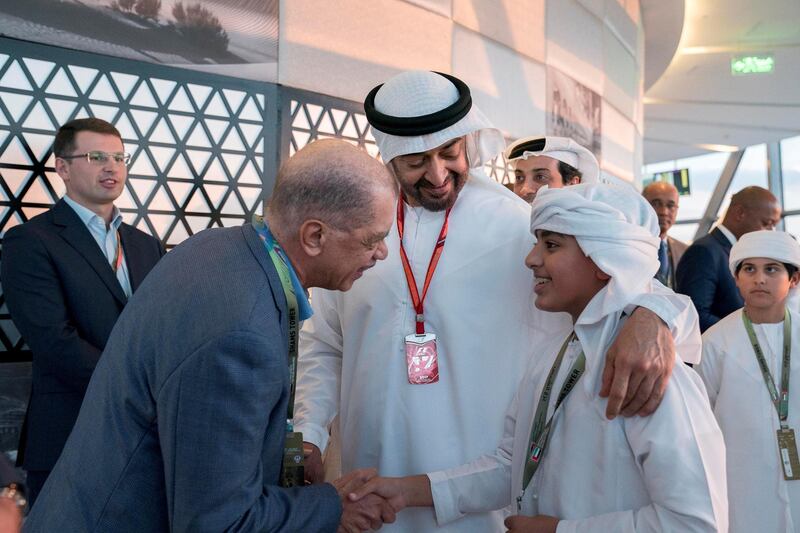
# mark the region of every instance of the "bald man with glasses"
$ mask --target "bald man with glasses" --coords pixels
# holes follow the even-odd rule
[[[19,444],[18,465],[27,471],[28,499],[32,505],[59,456],[76,420],[88,383],[111,331],[126,302],[165,251],[159,241],[125,223],[114,203],[124,190],[130,154],[125,153],[120,133],[112,124],[96,118],[75,119],[58,129],[53,148],[56,171],[66,186],[66,195],[49,210],[6,232],[3,240],[2,283],[7,306],[14,322],[33,355],[31,394]]]

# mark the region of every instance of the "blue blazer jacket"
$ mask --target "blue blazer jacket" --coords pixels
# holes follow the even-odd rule
[[[688,295],[692,300],[698,312],[701,331],[704,331],[732,312],[742,307],[744,303],[728,265],[731,243],[720,230],[715,228],[712,232],[694,242],[686,251],[678,264],[676,275],[676,292]]]
[[[20,441],[18,463],[27,470],[51,471],[76,420],[90,378],[111,331],[127,300],[111,266],[89,231],[72,208],[61,199],[52,209],[7,232],[3,240],[2,283],[6,302],[14,322],[33,354],[31,395]],[[147,274],[165,252],[157,239],[123,223],[119,232],[133,290],[137,289]]]
[[[26,531],[127,532],[336,531],[342,510],[337,491],[329,484],[289,489],[277,487],[283,455],[289,386],[286,304],[279,278],[258,235],[250,224],[237,228],[204,230],[170,252],[154,269],[128,304],[114,329],[92,379],[74,431],[25,524]]]

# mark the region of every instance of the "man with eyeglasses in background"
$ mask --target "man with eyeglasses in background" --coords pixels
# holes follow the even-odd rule
[[[642,194],[657,214],[661,241],[659,249],[659,256],[660,267],[655,276],[660,282],[671,289],[675,289],[677,285],[675,277],[677,266],[689,245],[667,235],[670,228],[674,225],[679,207],[679,194],[677,188],[668,182],[660,181],[654,181],[643,189]]]
[[[31,394],[21,434],[17,464],[27,471],[28,500],[32,505],[58,458],[77,418],[88,383],[111,331],[127,300],[164,253],[164,249],[157,239],[123,222],[119,209],[113,205],[125,186],[130,155],[125,153],[120,133],[111,123],[95,118],[71,120],[59,129],[54,141],[55,169],[64,182],[67,193],[51,209],[6,232],[3,240],[2,261],[2,282],[6,303],[12,318],[33,355]]]

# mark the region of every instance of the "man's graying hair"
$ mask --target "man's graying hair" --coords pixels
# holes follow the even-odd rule
[[[317,141],[307,146],[283,164],[278,173],[275,186],[268,207],[270,215],[278,218],[285,229],[296,232],[304,221],[312,218],[317,219],[339,230],[347,231],[366,226],[374,217],[374,201],[381,188],[395,189],[393,179],[381,163],[346,142],[333,139]]]

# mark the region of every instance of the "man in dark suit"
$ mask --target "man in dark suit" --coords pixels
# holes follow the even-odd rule
[[[675,222],[679,205],[679,193],[673,184],[656,180],[643,189],[642,194],[656,212],[659,224],[661,241],[659,251],[660,268],[655,277],[663,284],[670,288],[676,288],[675,276],[676,268],[688,245],[667,235],[669,230]]]
[[[75,119],[58,129],[53,148],[56,170],[66,185],[66,195],[50,210],[6,232],[3,244],[2,283],[10,314],[33,355],[31,395],[20,441],[18,462],[27,472],[29,499],[33,503],[59,456],[76,419],[90,378],[113,327],[128,299],[164,252],[158,240],[124,223],[114,203],[125,187],[129,155],[125,154],[120,134],[114,126],[100,119]]]
[[[732,196],[729,207],[721,224],[707,235],[697,240],[687,249],[678,265],[676,275],[677,287],[676,291],[690,296],[698,312],[701,331],[704,331],[729,314],[743,306],[743,301],[730,272],[728,261],[731,247],[743,234],[754,231],[773,229],[780,219],[781,213],[780,205],[776,197],[766,189],[754,185],[743,189]]]
[[[342,141],[328,140],[313,142],[293,156],[280,170],[264,223],[258,220],[240,227],[202,231],[174,249],[154,269],[118,321],[92,379],[79,418],[60,459],[25,525],[28,532],[72,531],[101,532],[335,531],[341,522],[346,531],[364,530],[394,519],[391,507],[379,497],[365,506],[347,501],[346,495],[375,472],[357,471],[333,483],[283,489],[278,485],[286,433],[293,405],[292,362],[296,360],[297,323],[311,314],[304,288],[315,286],[346,291],[363,272],[388,255],[384,240],[391,227],[397,198],[395,182],[378,160]]]

